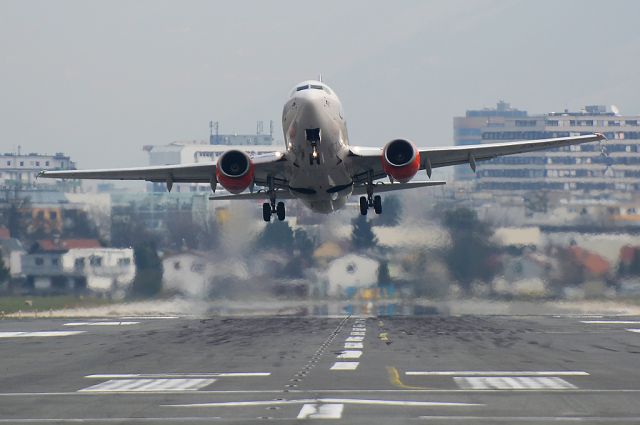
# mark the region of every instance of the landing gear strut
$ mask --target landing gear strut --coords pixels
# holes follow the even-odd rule
[[[370,171],[368,176],[367,189],[367,196],[360,197],[360,211],[361,215],[366,216],[369,208],[373,208],[376,214],[381,214],[382,208],[381,198],[379,195],[373,196],[373,172]]]
[[[268,190],[270,202],[263,203],[263,218],[265,222],[270,222],[272,214],[277,214],[278,220],[282,221],[286,218],[286,213],[285,206],[283,202],[278,202],[276,205],[275,187],[274,189],[273,179],[270,175],[267,179],[269,189]]]

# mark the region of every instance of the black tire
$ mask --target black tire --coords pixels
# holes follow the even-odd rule
[[[270,222],[272,213],[271,212],[271,205],[268,203],[263,203],[263,218],[265,222]]]
[[[362,196],[361,198],[360,196],[360,211],[361,215],[365,216],[367,215],[368,207],[368,202],[366,197]]]
[[[276,209],[276,213],[279,220],[282,221],[284,220],[286,215],[285,210],[285,206],[283,202],[279,202],[277,205]]]
[[[374,210],[376,214],[381,214],[382,210],[382,204],[381,197],[378,195],[377,194],[374,198],[373,202]]]

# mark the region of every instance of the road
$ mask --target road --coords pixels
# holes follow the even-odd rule
[[[62,319],[0,319],[0,424],[145,423],[171,424],[212,423],[301,423],[318,420],[349,424],[497,424],[547,424],[571,422],[614,424],[640,423],[640,316],[436,316],[409,317],[262,317],[240,318],[147,317]]]

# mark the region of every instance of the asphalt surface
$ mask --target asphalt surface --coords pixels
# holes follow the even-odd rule
[[[301,423],[319,420],[350,424],[497,424],[546,424],[572,422],[615,424],[640,423],[640,333],[628,329],[640,329],[640,317],[591,317],[566,315],[544,316],[298,317],[206,318],[0,319],[0,424],[145,423],[174,424],[207,423]]]

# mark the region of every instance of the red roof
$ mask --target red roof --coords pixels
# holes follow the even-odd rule
[[[0,239],[10,239],[10,233],[8,228],[4,227],[0,227]]]
[[[610,266],[607,260],[601,256],[583,249],[577,246],[571,246],[569,249],[578,263],[582,265],[594,276],[603,276],[607,274]]]
[[[38,240],[37,242],[39,250],[44,251],[66,251],[71,249],[90,248],[98,248],[102,246],[99,241],[95,239],[74,239],[58,240],[56,241],[48,239],[46,240]]]

